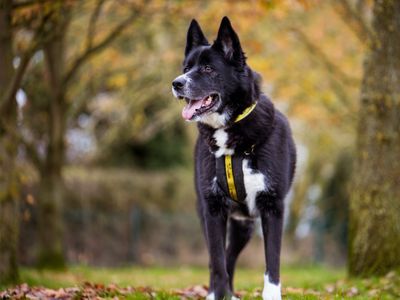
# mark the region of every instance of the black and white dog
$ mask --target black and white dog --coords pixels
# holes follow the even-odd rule
[[[183,69],[183,73],[172,82],[172,90],[175,97],[187,101],[181,115],[185,120],[198,122],[199,135],[195,151],[195,180],[198,199],[198,208],[210,256],[210,292],[207,299],[236,299],[233,295],[233,280],[235,264],[239,254],[251,238],[256,216],[261,218],[265,245],[266,271],[264,277],[263,299],[281,299],[280,276],[280,255],[284,208],[284,199],[292,183],[296,161],[296,152],[289,125],[284,115],[274,108],[273,104],[260,90],[260,76],[249,68],[238,38],[228,18],[223,17],[217,38],[212,45],[209,44],[196,20],[192,21],[188,30]]]

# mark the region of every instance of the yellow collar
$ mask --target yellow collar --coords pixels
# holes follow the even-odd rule
[[[253,111],[257,104],[257,102],[254,103],[250,106],[245,109],[242,113],[238,115],[234,122],[236,123],[244,119],[245,118]]]

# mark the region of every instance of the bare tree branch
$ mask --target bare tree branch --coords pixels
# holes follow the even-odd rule
[[[90,92],[91,88],[85,90],[85,92],[80,94],[74,101],[73,105],[70,106],[67,114],[71,119],[75,118],[80,111],[84,108],[87,103],[88,99],[94,96],[93,92]],[[105,70],[105,71],[98,74],[93,74],[93,76],[99,75],[99,77],[95,77],[95,81],[103,82],[111,76],[119,74],[128,75],[132,74],[133,71],[137,69],[137,63],[133,64],[127,65],[126,66],[109,70]]]
[[[51,2],[54,0],[28,0],[24,1],[13,1],[12,9],[19,9],[28,7],[34,5],[39,4],[43,4],[47,2]]]
[[[4,114],[8,106],[13,102],[26,70],[33,55],[39,48],[44,43],[48,40],[52,34],[51,30],[49,30],[47,24],[51,21],[51,17],[54,11],[50,11],[43,16],[40,24],[34,35],[30,44],[23,54],[18,67],[15,73],[7,90],[3,96],[0,107],[0,115]]]
[[[95,27],[99,16],[103,5],[105,1],[106,0],[97,0],[96,6],[90,18],[89,24],[88,27],[86,42],[86,49],[88,49],[92,47],[93,40],[95,32]]]
[[[366,21],[361,13],[353,9],[350,4],[348,0],[337,0],[332,2],[334,8],[337,13],[348,27],[354,32],[358,39],[362,44],[367,44],[373,40],[373,33],[370,29]]]
[[[137,10],[133,8],[133,11],[130,16],[123,21],[119,24],[112,30],[109,33],[103,40],[99,42],[95,45],[93,45],[89,48],[87,48],[72,64],[70,68],[67,72],[64,78],[63,82],[64,86],[68,85],[71,80],[76,73],[83,64],[89,59],[96,54],[99,53],[107,47],[111,43],[127,28],[129,24],[133,21],[137,14]]]
[[[365,0],[357,0],[356,3],[355,7],[358,14],[361,14],[361,16],[363,15],[366,4]]]
[[[3,115],[7,110],[10,104],[14,99],[22,80],[23,76],[25,73],[27,67],[34,53],[34,49],[31,49],[26,52],[25,52],[15,73],[13,77],[10,85],[4,96],[3,100],[1,102],[0,111],[0,115]]]
[[[39,154],[38,150],[36,146],[33,142],[30,142],[26,139],[19,135],[18,138],[18,142],[22,144],[25,148],[26,152],[27,150],[28,155],[33,163],[37,168],[38,170],[42,170],[44,166],[44,162],[41,158]]]

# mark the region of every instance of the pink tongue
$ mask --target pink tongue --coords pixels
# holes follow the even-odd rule
[[[195,114],[196,110],[197,109],[201,108],[202,102],[204,101],[200,100],[192,100],[183,108],[182,113],[182,117],[186,120],[190,120],[193,116]]]

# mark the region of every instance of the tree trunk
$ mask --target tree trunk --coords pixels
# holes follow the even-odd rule
[[[55,24],[56,35],[44,46],[46,63],[46,75],[51,97],[49,105],[49,139],[45,164],[41,172],[40,193],[40,207],[39,227],[40,247],[38,261],[38,266],[46,268],[65,268],[65,259],[63,251],[63,222],[62,209],[64,190],[63,186],[62,169],[64,162],[65,147],[64,140],[66,128],[66,116],[65,87],[63,84],[64,61],[65,47],[64,42],[68,21],[67,13]]]
[[[359,115],[356,168],[354,174],[354,186],[351,192],[350,211],[350,238],[349,261],[349,274],[358,276],[381,275],[400,266],[400,118],[400,1],[394,0],[376,0],[374,6],[374,20],[373,27],[375,34],[365,61],[364,70],[364,76],[361,91],[361,105]]]
[[[16,122],[16,101],[3,103],[7,99],[3,96],[6,94],[13,79],[14,71],[12,63],[13,59],[12,42],[11,13],[11,9],[12,1],[3,1],[0,5],[0,105],[5,107],[4,114],[0,116],[0,220],[0,283],[15,282],[18,280],[18,271],[17,256],[19,224],[18,195],[18,180],[16,166],[16,157],[17,147],[15,138]]]

